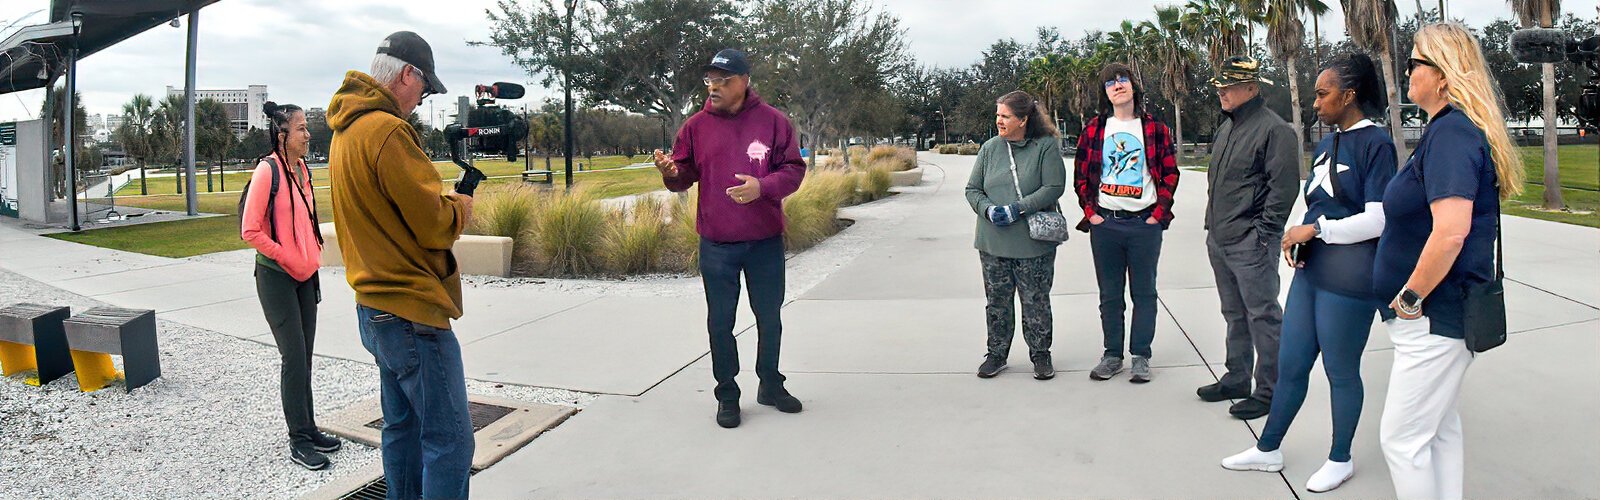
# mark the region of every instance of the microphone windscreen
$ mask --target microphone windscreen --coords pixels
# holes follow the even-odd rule
[[[1510,45],[1513,58],[1520,63],[1558,63],[1566,60],[1566,52],[1570,38],[1563,30],[1544,28],[1529,28],[1514,31],[1510,37]]]
[[[495,97],[502,99],[518,99],[523,97],[525,93],[524,87],[518,84],[505,82],[497,82],[493,85],[496,90]]]

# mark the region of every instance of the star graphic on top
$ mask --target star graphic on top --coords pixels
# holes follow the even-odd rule
[[[1329,196],[1333,196],[1333,190],[1331,176],[1328,175],[1328,155],[1325,153],[1317,157],[1315,162],[1315,166],[1312,171],[1312,178],[1306,190],[1307,195],[1311,194],[1315,189],[1320,188],[1324,190]],[[1350,169],[1348,165],[1340,163],[1337,167],[1337,172],[1344,172]]]

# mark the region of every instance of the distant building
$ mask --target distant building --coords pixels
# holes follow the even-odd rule
[[[262,112],[262,107],[268,99],[268,87],[264,85],[251,85],[244,89],[196,90],[196,100],[213,99],[223,104],[235,135],[242,138],[250,128],[267,129],[266,117]],[[167,86],[167,95],[184,96],[184,89]]]
[[[103,125],[105,129],[114,133],[116,129],[120,127],[124,121],[122,115],[108,114],[104,116]]]

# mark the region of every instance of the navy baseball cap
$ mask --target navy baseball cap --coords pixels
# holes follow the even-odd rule
[[[744,52],[739,50],[730,48],[721,50],[712,58],[711,62],[703,67],[704,72],[714,69],[722,70],[737,75],[748,75],[750,72],[750,67],[748,61]]]
[[[387,54],[418,68],[424,75],[427,85],[426,92],[436,94],[443,94],[448,92],[436,74],[431,46],[419,35],[410,31],[399,31],[388,36],[381,42],[377,50],[377,54]]]

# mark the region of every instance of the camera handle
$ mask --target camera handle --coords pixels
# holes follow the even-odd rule
[[[468,196],[473,196],[476,188],[487,176],[481,170],[474,167],[463,159],[464,142],[467,137],[479,137],[499,134],[499,127],[463,127],[453,124],[446,127],[445,132],[449,144],[451,159],[462,171],[455,184],[455,191]]]

